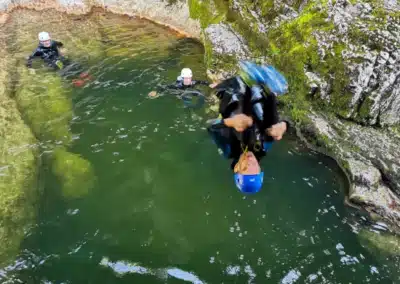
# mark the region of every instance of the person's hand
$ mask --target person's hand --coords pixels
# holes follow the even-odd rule
[[[228,127],[232,127],[233,128],[237,131],[239,132],[243,132],[245,130],[253,124],[253,119],[250,117],[246,115],[242,114],[239,114],[227,119],[225,119],[225,123]]]
[[[211,88],[215,88],[218,84],[218,82],[214,82],[216,83],[212,83],[208,86]]]
[[[62,48],[59,48],[60,55],[62,56],[69,51],[64,47],[60,47]]]
[[[157,92],[155,91],[153,91],[148,94],[148,95],[150,98],[154,98],[157,97]]]
[[[267,129],[267,134],[272,137],[276,140],[278,141],[282,139],[283,134],[285,133],[287,129],[287,125],[286,122],[280,122],[276,124]]]

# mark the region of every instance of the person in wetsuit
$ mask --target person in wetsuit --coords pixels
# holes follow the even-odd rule
[[[163,91],[170,89],[179,90],[183,90],[183,91],[189,88],[192,88],[199,85],[210,86],[209,82],[197,80],[193,80],[193,74],[191,69],[187,68],[183,68],[181,72],[181,74],[177,79],[175,83],[170,85],[162,86],[158,88],[158,92]],[[156,91],[153,91],[149,93],[149,97],[154,97],[158,96]]]
[[[272,72],[268,73],[264,70],[272,70],[245,61],[242,66],[245,70],[241,75],[227,79],[215,87],[215,92],[220,102],[219,107],[220,118],[208,127],[208,131],[219,149],[227,159],[232,159],[231,168],[234,172],[235,183],[239,190],[246,193],[257,192],[261,189],[263,181],[263,173],[259,164],[260,160],[264,157],[274,142],[280,140],[288,128],[289,124],[288,120],[281,120],[278,113],[276,96],[285,92],[285,86],[281,84],[282,76],[277,79],[273,77],[276,73]]]
[[[39,41],[39,45],[35,50],[27,59],[26,66],[32,70],[32,62],[34,58],[39,57],[51,68],[55,70],[62,70],[61,74],[63,77],[74,76],[77,74],[79,74],[80,79],[73,79],[72,81],[75,86],[83,86],[91,77],[87,72],[83,72],[82,67],[77,63],[72,63],[66,58],[60,52],[59,48],[64,46],[62,42],[56,41],[51,39],[49,33],[45,32],[40,32],[38,35]]]
[[[40,32],[38,36],[39,40],[39,45],[35,50],[27,59],[27,67],[32,69],[32,62],[35,57],[41,57],[48,66],[55,69],[62,69],[62,66],[67,65],[68,62],[66,58],[62,56],[59,50],[60,47],[63,47],[63,43],[58,41],[52,40],[50,37],[49,33],[45,32]]]

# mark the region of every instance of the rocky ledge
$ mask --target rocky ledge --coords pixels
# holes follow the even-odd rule
[[[154,22],[167,26],[180,32],[188,36],[200,38],[200,27],[198,22],[190,18],[188,5],[186,1],[168,0],[170,1],[156,0],[142,0],[138,1],[120,0],[35,0],[0,0],[0,25],[6,21],[8,12],[16,8],[22,7],[36,10],[51,9],[55,9],[61,12],[66,12],[70,14],[86,14],[90,12],[93,7],[100,7],[114,13],[150,19]]]

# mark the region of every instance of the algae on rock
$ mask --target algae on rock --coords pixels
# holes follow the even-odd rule
[[[55,149],[53,154],[52,169],[53,174],[58,178],[62,188],[62,193],[64,197],[69,198],[77,198],[85,196],[94,186],[95,178],[93,170],[91,164],[80,156],[76,154],[68,152],[65,148],[60,147]]]
[[[71,94],[71,84],[60,76],[59,72],[45,68],[36,69],[36,73],[32,73],[19,61],[15,67],[17,83],[15,87],[15,99],[24,119],[30,126],[36,137],[40,142],[41,149],[47,150],[50,155],[51,166],[53,174],[60,180],[63,190],[63,195],[69,198],[80,197],[92,187],[94,173],[89,162],[75,154],[69,153],[67,149],[72,143],[72,133],[70,127],[73,115],[73,108]],[[51,14],[49,10],[44,12],[26,11],[15,11],[7,28],[15,35],[10,43],[15,51],[13,55],[17,57],[28,54],[35,47],[25,43],[32,42],[32,37],[37,37],[32,25],[25,24],[27,19],[40,22],[44,14],[49,17],[45,20],[56,23],[52,28],[55,33],[54,38],[63,41],[65,45],[73,44],[71,51],[72,57],[80,59],[87,55],[91,58],[98,56],[103,52],[102,44],[97,40],[98,28],[97,24],[86,19],[77,25],[71,18],[59,13]],[[79,46],[79,41],[83,47],[89,38],[96,44],[85,47],[90,49],[90,52]]]
[[[37,182],[38,163],[37,158],[38,154],[37,145],[37,141],[29,128],[22,119],[16,104],[9,96],[8,90],[10,89],[9,71],[13,61],[5,51],[4,40],[0,35],[0,49],[4,51],[0,56],[0,160],[0,263],[14,258],[18,252],[20,243],[24,237],[26,229],[31,225],[36,214],[36,204],[39,193]]]
[[[49,141],[54,144],[60,144],[69,145],[72,140],[72,135],[69,128],[69,124],[72,118],[72,104],[68,94],[68,90],[64,85],[59,75],[55,73],[39,71],[35,74],[30,74],[26,67],[18,67],[19,79],[19,85],[16,92],[16,100],[24,116],[30,125],[37,138],[43,141]]]

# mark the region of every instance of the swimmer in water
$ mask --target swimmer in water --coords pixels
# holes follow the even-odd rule
[[[59,49],[65,45],[59,41],[52,40],[48,32],[40,32],[38,35],[39,43],[37,47],[31,55],[27,59],[26,65],[31,71],[31,73],[35,73],[34,69],[32,69],[32,62],[34,58],[39,57],[51,68],[55,70],[66,70],[62,74],[66,77],[71,74],[75,74],[77,72],[72,72],[72,69],[82,69],[77,63],[73,64],[66,58],[63,55]],[[79,87],[85,84],[91,78],[89,74],[85,72],[80,72],[79,79],[72,80],[73,84]]]
[[[214,85],[207,82],[208,81],[193,80],[193,74],[191,69],[187,68],[183,68],[175,83],[166,86],[162,86],[158,88],[160,93],[160,91],[164,91],[168,89],[181,90],[185,90],[189,88],[192,88],[199,85],[209,86],[210,87],[214,86]],[[158,96],[158,92],[156,91],[153,91],[148,94],[149,97],[154,98]]]

